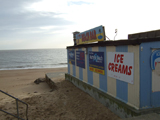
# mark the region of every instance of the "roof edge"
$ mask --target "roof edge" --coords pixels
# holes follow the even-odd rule
[[[102,46],[100,47],[109,46],[114,46],[129,45],[140,45],[142,43],[149,42],[160,41],[160,38],[145,38],[147,39],[142,39],[128,40],[129,39],[124,40],[120,40],[112,41],[114,40],[106,41],[99,41],[98,43],[84,44],[72,46],[68,46],[66,47],[67,49],[72,48],[79,48],[86,47],[84,48],[91,47]]]

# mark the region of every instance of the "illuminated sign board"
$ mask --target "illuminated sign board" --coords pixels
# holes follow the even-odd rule
[[[133,53],[119,52],[107,52],[107,74],[108,76],[122,81],[133,84],[134,70],[134,55]]]
[[[71,64],[75,65],[75,51],[73,50],[69,50],[68,52],[69,64]]]
[[[78,67],[85,68],[85,55],[84,51],[76,51],[76,63]]]
[[[104,75],[105,74],[104,67],[104,52],[96,52],[90,51],[89,54],[89,69],[90,71],[98,73]]]
[[[92,43],[90,42],[104,41],[105,40],[105,36],[104,27],[103,26],[99,26],[99,27],[94,28],[84,32],[80,33],[76,35],[76,43],[77,45],[81,44]]]

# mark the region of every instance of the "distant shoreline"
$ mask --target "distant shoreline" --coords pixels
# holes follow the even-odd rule
[[[33,69],[37,69],[54,68],[58,68],[67,67],[67,54],[66,49],[37,49],[33,50],[14,50],[0,51],[0,56],[1,54],[0,61],[0,71],[3,70],[14,70]]]
[[[43,69],[52,69],[56,68],[54,69],[62,68],[67,68],[67,64],[66,67],[64,66],[60,66],[49,68],[15,68],[11,69],[13,68],[4,69],[6,68],[2,69],[4,68],[0,69],[0,71],[14,70],[30,70]]]

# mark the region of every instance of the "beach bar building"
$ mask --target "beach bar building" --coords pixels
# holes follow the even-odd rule
[[[128,40],[119,40],[113,41],[111,40],[105,41],[104,26],[100,26],[93,29],[80,33],[76,35],[76,45],[67,47],[68,65],[68,73],[65,74],[65,79],[70,81],[76,86],[90,95],[100,102],[116,114],[122,118],[126,118],[128,117],[135,116],[147,113],[160,110],[160,32],[159,30],[128,35]],[[94,42],[97,40],[99,42]]]

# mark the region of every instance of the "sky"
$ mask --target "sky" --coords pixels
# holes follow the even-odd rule
[[[66,48],[66,46],[73,46],[73,37],[72,32],[76,31],[83,32],[101,25],[105,27],[105,34],[109,39],[113,40],[115,35],[115,28],[118,32],[115,38],[117,40],[123,39],[127,39],[128,35],[129,34],[160,29],[160,19],[159,15],[160,7],[159,8],[160,0],[0,0],[0,50],[21,49],[33,49],[56,48]]]

